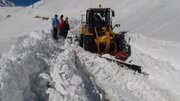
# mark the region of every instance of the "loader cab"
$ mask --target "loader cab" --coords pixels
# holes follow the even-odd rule
[[[86,25],[89,29],[89,32],[92,32],[96,22],[98,21],[96,21],[97,17],[99,21],[100,19],[102,23],[101,22],[102,26],[105,26],[112,27],[112,17],[116,16],[115,15],[114,11],[112,9],[108,8],[91,8],[87,10],[86,13]]]

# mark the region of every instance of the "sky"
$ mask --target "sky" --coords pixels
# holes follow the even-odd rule
[[[12,2],[17,6],[28,6],[40,0],[8,0]]]

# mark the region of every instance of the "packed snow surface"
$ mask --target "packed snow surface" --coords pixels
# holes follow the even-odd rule
[[[155,1],[149,0],[87,0],[42,0],[33,6],[29,6],[25,8],[16,8],[12,10],[11,8],[0,8],[0,89],[0,101],[72,101],[180,101],[180,66],[179,59],[180,55],[179,28],[180,24],[179,20],[180,2],[179,0],[157,0]],[[123,68],[115,63],[102,58],[97,55],[86,51],[79,46],[76,38],[81,32],[81,14],[84,14],[87,8],[94,7],[98,7],[99,3],[104,7],[109,7],[115,10],[117,16],[113,19],[113,23],[121,23],[121,29],[116,28],[115,30],[129,31],[126,38],[129,38],[132,49],[132,56],[127,61],[131,61],[131,63],[140,65],[144,74],[140,74],[124,67]],[[71,30],[68,34],[68,38],[66,39],[61,38],[57,41],[52,39],[51,30],[51,18],[57,13],[69,17]],[[43,20],[40,18],[35,18],[35,16],[45,17],[49,17],[49,20]],[[12,15],[8,17],[7,15]]]
[[[4,20],[5,19],[7,19],[13,16],[13,14],[17,12],[23,8],[21,7],[0,7],[0,22]]]

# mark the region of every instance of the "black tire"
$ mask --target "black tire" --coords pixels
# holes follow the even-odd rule
[[[79,43],[82,48],[83,46],[83,34],[80,35]]]
[[[82,42],[82,46],[80,47],[82,47],[87,51],[89,51],[93,53],[96,52],[96,46],[94,41],[94,37],[90,35],[83,35],[81,40]]]
[[[131,47],[127,42],[125,39],[125,35],[123,34],[120,35],[116,37],[117,46],[117,50],[120,51],[124,51],[126,54],[126,59],[125,60],[129,58],[131,54]]]
[[[125,48],[125,42],[126,44],[125,38],[123,34],[119,35],[116,36],[117,48],[118,51],[123,51]]]
[[[131,46],[128,44],[127,44],[125,52],[126,52],[126,61],[131,55]]]

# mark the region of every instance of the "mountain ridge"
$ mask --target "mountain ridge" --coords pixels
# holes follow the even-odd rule
[[[14,4],[8,0],[0,0],[0,7],[10,7],[14,6]]]

